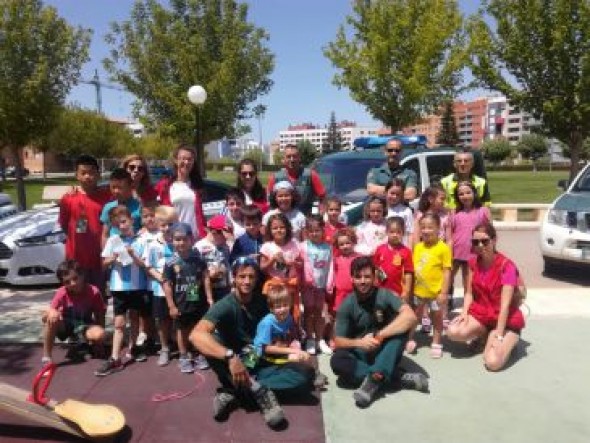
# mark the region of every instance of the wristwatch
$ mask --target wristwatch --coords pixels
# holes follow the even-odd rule
[[[233,350],[228,348],[225,353],[225,355],[224,357],[226,361],[228,361],[232,358],[233,358],[235,354]]]

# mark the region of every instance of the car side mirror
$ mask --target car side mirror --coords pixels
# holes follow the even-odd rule
[[[557,182],[557,183],[558,188],[561,188],[564,192],[567,188],[569,183],[568,184],[568,180],[564,179],[562,179]]]

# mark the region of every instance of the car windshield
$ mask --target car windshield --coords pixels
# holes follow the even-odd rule
[[[369,169],[379,166],[384,162],[383,158],[354,159],[346,158],[341,158],[337,159],[319,159],[314,168],[318,173],[322,181],[326,188],[327,194],[337,196],[345,203],[352,203],[362,201],[366,198],[366,180]]]
[[[576,185],[575,185],[573,190],[576,191],[581,191],[586,192],[590,191],[590,167],[588,167],[585,171],[580,177],[577,181]]]

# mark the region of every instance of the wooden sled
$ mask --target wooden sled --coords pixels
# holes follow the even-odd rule
[[[107,439],[114,436],[125,427],[125,418],[123,414],[117,407],[110,405],[95,405],[71,399],[60,402],[45,397],[45,393],[55,371],[56,366],[52,363],[43,368],[34,380],[32,393],[5,383],[0,383],[0,409],[27,419],[82,438],[95,440],[100,439]]]

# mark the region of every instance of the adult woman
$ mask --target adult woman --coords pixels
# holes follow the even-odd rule
[[[518,270],[512,261],[496,250],[497,233],[490,223],[481,223],[476,226],[472,235],[472,245],[476,256],[470,259],[463,309],[461,314],[451,322],[447,331],[447,336],[450,340],[467,342],[476,339],[486,340],[483,356],[485,367],[491,371],[497,371],[503,368],[519,340],[520,332],[524,327],[524,318],[513,297],[518,278]]]
[[[196,150],[191,146],[182,144],[173,151],[172,156],[173,175],[160,180],[156,186],[159,201],[165,205],[174,206],[178,215],[179,221],[188,223],[198,238],[202,238],[206,235],[205,226],[205,219],[203,211],[201,194],[203,186],[203,182],[196,163]]]
[[[257,176],[257,168],[254,161],[246,158],[240,161],[238,165],[237,188],[241,190],[244,194],[245,200],[245,204],[253,204],[260,208],[263,214],[267,212],[269,208],[266,192]]]
[[[134,192],[134,196],[142,203],[157,200],[157,194],[155,189],[151,183],[147,162],[143,156],[136,154],[132,154],[127,156],[123,159],[121,167],[128,171],[132,178],[132,185]]]

